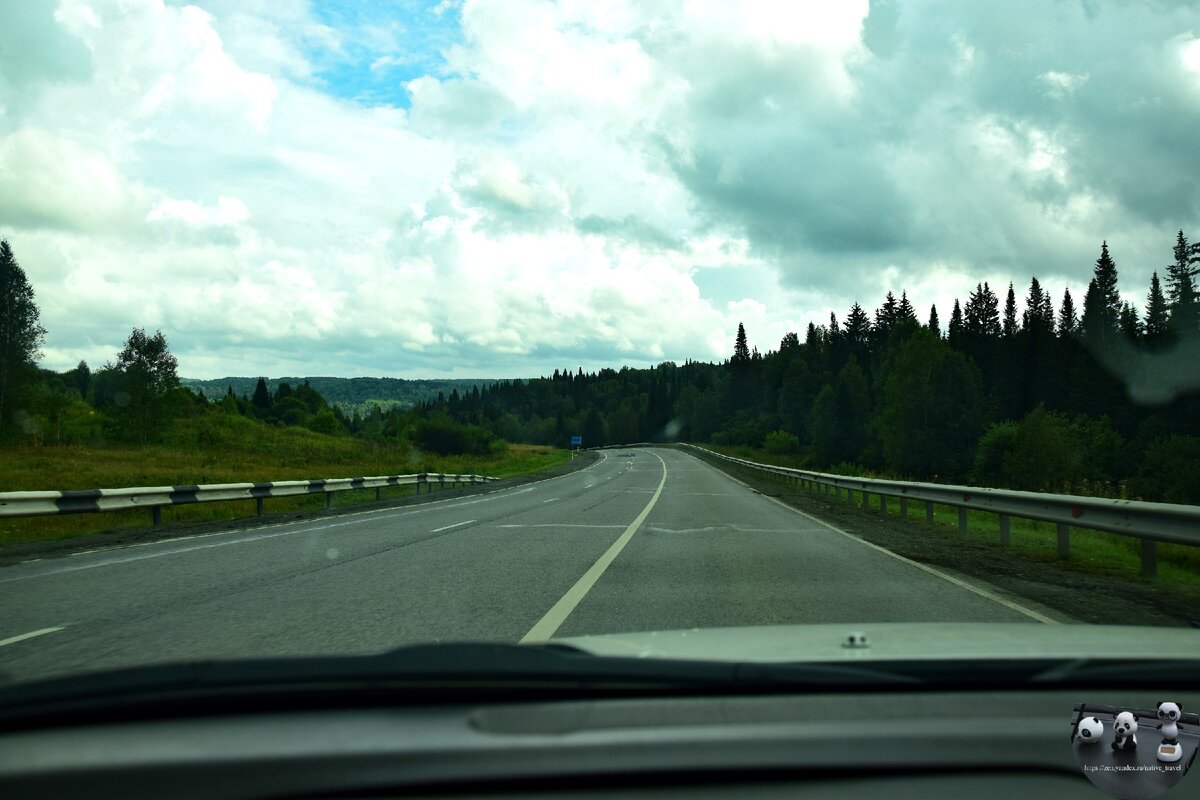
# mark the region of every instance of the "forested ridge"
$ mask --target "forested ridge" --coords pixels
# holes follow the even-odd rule
[[[1139,307],[1121,300],[1116,261],[1103,243],[1084,297],[1051,298],[1034,276],[1026,287],[996,290],[984,282],[947,310],[918,313],[904,291],[888,294],[872,314],[857,302],[843,315],[784,336],[777,348],[762,353],[748,345],[747,332],[739,325],[730,357],[721,363],[666,362],[649,369],[556,370],[550,377],[458,386],[409,408],[362,401],[341,406],[318,389],[321,379],[225,381],[224,391],[183,388],[164,334],[135,328],[114,360],[93,371],[86,363],[61,373],[36,368],[43,336],[34,295],[7,242],[0,247],[4,299],[0,338],[0,441],[51,445],[163,442],[178,447],[213,445],[246,424],[306,428],[315,433],[399,444],[435,453],[494,453],[510,442],[566,446],[574,434],[588,446],[646,441],[688,441],[758,449],[795,465],[845,472],[1189,503],[1200,502],[1200,304],[1197,294],[1200,248],[1180,231],[1161,279],[1156,270]],[[384,390],[389,379],[352,379],[367,393]]]
[[[578,433],[586,445],[678,440],[753,447],[811,467],[1034,490],[1068,491],[1174,502],[1200,503],[1200,306],[1196,290],[1200,248],[1179,233],[1163,280],[1155,271],[1142,309],[1120,300],[1117,265],[1104,242],[1080,306],[1068,292],[1052,299],[1034,276],[1022,291],[1021,313],[1014,285],[999,293],[983,282],[945,316],[935,307],[920,316],[904,294],[889,293],[872,315],[856,302],[843,317],[784,336],[778,347],[764,354],[748,347],[746,332],[740,325],[730,358],[721,364],[667,362],[650,369],[563,371],[529,382],[503,382],[419,406],[420,413],[481,427],[505,439],[562,444]]]

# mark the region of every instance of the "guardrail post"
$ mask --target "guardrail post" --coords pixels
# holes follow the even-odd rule
[[[908,516],[908,497],[900,497],[900,516],[904,517]]]
[[[326,499],[325,506],[326,509],[332,509],[332,502],[333,492],[325,492]]]
[[[935,519],[934,504],[932,501],[925,501],[926,522],[929,524],[933,524]]]
[[[885,514],[887,513],[887,497],[881,494],[879,497],[879,503],[880,511]]]
[[[968,514],[968,510],[964,507],[960,507],[958,510],[958,528],[959,532],[964,534],[967,532]]]
[[[1157,541],[1152,539],[1142,539],[1140,543],[1142,575],[1145,577],[1155,577],[1157,570]]]
[[[375,487],[375,500],[378,501],[381,499],[381,487]]]
[[[161,506],[151,506],[152,525],[156,526],[161,524]]]
[[[999,514],[999,522],[1000,544],[1003,546],[1008,546],[1010,539],[1010,518],[1008,514]]]
[[[1057,523],[1057,545],[1058,557],[1065,560],[1069,558],[1070,545],[1069,544],[1069,534],[1070,526],[1065,523]]]
[[[256,516],[262,516],[263,512],[264,499],[261,497],[255,497],[256,507]]]

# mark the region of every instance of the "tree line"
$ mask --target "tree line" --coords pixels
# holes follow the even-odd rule
[[[731,356],[720,363],[668,362],[646,369],[561,370],[533,380],[503,380],[453,391],[407,409],[370,406],[345,413],[305,381],[270,386],[261,377],[251,391],[210,396],[181,387],[165,336],[135,328],[116,358],[93,372],[85,362],[61,374],[36,368],[43,336],[34,295],[6,240],[0,247],[0,440],[57,443],[158,440],[174,425],[200,425],[212,415],[239,415],[266,425],[303,427],[319,433],[395,442],[438,453],[488,453],[511,441],[566,446],[572,435],[581,435],[585,446],[679,440],[751,447],[815,468],[1038,490],[1069,491],[1175,502],[1200,503],[1200,298],[1197,293],[1200,247],[1180,231],[1162,279],[1154,272],[1141,309],[1120,299],[1116,261],[1103,242],[1080,307],[1068,289],[1058,301],[1032,276],[1019,313],[1013,284],[1000,297],[988,283],[979,283],[963,302],[955,300],[944,329],[936,306],[920,317],[905,293],[888,295],[871,315],[856,301],[843,316],[784,335],[777,349],[760,354],[739,324]]]
[[[987,283],[979,283],[964,301],[955,300],[944,328],[936,305],[921,319],[905,293],[889,293],[871,315],[856,301],[842,318],[785,335],[777,348],[764,354],[751,347],[740,324],[730,358],[720,364],[666,362],[650,369],[563,371],[532,381],[505,381],[420,405],[421,413],[474,425],[511,440],[566,444],[571,435],[582,435],[585,446],[679,440],[761,448],[812,467],[1044,491],[1069,491],[1187,503],[1200,502],[1200,299],[1197,295],[1200,243],[1190,243],[1180,231],[1162,279],[1154,271],[1142,309],[1120,298],[1116,260],[1103,242],[1080,307],[1068,289],[1057,302],[1032,276],[1019,314],[1014,284],[1000,295]]]

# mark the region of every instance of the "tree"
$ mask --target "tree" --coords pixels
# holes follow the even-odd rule
[[[973,456],[982,418],[983,396],[979,369],[962,354],[953,350],[927,330],[918,330],[905,344],[892,364],[884,381],[883,398],[877,426],[885,461],[890,468],[912,476],[965,476]]]
[[[1117,267],[1109,252],[1105,241],[1094,268],[1094,274],[1085,298],[1082,325],[1084,335],[1093,339],[1102,338],[1119,331],[1122,307],[1122,302],[1117,287]]]
[[[928,329],[936,336],[940,339],[942,336],[936,306],[934,303],[931,307],[929,315]]]
[[[1063,338],[1069,338],[1078,332],[1079,323],[1074,303],[1071,296],[1069,289],[1065,289],[1059,313],[1058,330],[1059,328],[1059,336]]]
[[[1025,302],[1025,309],[1022,315],[1022,329],[1033,332],[1053,334],[1055,329],[1054,310],[1052,300],[1049,294],[1043,290],[1036,276],[1031,279],[1030,287]]]
[[[810,419],[811,438],[818,459],[826,464],[857,460],[867,445],[867,426],[870,409],[870,399],[865,376],[856,359],[852,356],[837,375],[836,381],[824,387],[815,399]]]
[[[112,368],[117,377],[118,394],[117,398],[118,416],[143,444],[158,434],[170,412],[169,395],[179,384],[177,373],[177,360],[169,351],[168,343],[160,330],[152,337],[148,337],[143,329],[134,329]]]
[[[1164,341],[1168,333],[1170,324],[1168,305],[1163,293],[1156,270],[1152,275],[1150,290],[1148,294],[1143,329],[1143,334],[1147,342],[1153,345]]]
[[[1141,329],[1141,325],[1136,308],[1127,302],[1122,304],[1119,320],[1119,326],[1122,333],[1132,342],[1137,341]]]
[[[1168,295],[1173,328],[1178,331],[1193,332],[1200,321],[1200,303],[1194,278],[1200,273],[1200,269],[1192,266],[1200,263],[1200,243],[1190,243],[1180,230],[1173,250],[1174,260],[1167,268]]]
[[[750,353],[747,341],[747,336],[743,324],[739,322],[736,338],[732,362],[737,363],[746,363],[750,361]]]
[[[956,298],[953,307],[948,330],[948,342],[954,349],[961,349],[963,345],[964,322],[963,317],[963,313],[958,299]]]
[[[1010,340],[1016,335],[1018,328],[1017,329],[1015,295],[1012,282],[1010,282],[1006,298],[1002,326],[1002,334],[1004,338]]]
[[[36,362],[40,357],[46,331],[39,323],[39,310],[35,302],[35,295],[7,240],[0,240],[0,436],[11,417],[19,394],[33,382],[36,375]]]
[[[252,399],[252,404],[257,411],[262,414],[268,411],[272,404],[271,394],[266,383],[265,378],[259,377]]]

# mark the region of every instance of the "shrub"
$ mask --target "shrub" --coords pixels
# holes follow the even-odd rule
[[[763,448],[769,453],[775,455],[791,455],[799,452],[801,444],[797,436],[786,431],[779,430],[766,434]]]

